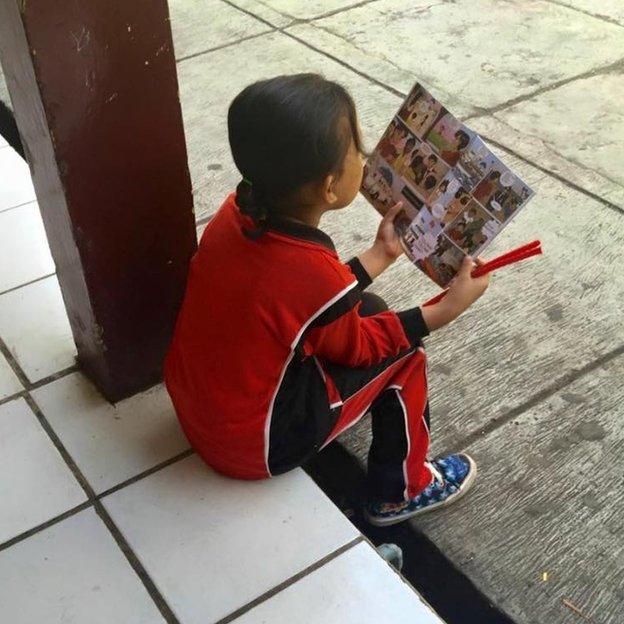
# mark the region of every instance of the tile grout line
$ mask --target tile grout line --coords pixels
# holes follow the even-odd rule
[[[79,512],[92,506],[112,536],[163,617],[168,624],[180,624],[173,612],[127,541],[110,516],[97,495],[31,395],[30,391],[77,370],[77,366],[71,367],[42,380],[36,384],[31,384],[22,369],[0,337],[0,351],[5,357],[16,375],[25,388],[21,395],[32,411],[47,435],[87,497],[86,501],[56,517],[15,537],[0,545],[0,552]],[[188,456],[188,450],[153,467],[110,489],[109,493],[138,480]]]
[[[26,391],[28,405],[38,419],[83,489],[88,499],[82,503],[45,522],[22,533],[0,544],[1,552],[41,532],[86,509],[92,507],[101,519],[122,551],[128,562],[138,576],[168,624],[180,624],[180,623],[118,527],[102,503],[102,499],[156,472],[191,456],[195,453],[193,449],[188,449],[98,494],[95,493],[86,479],[58,438],[38,406]],[[215,624],[225,624],[233,620],[279,593],[346,552],[358,544],[367,541],[364,535],[359,536],[330,553],[238,609]]]
[[[252,12],[251,10],[238,6],[233,2],[229,0],[220,0],[225,4],[239,11],[268,26],[269,26],[275,30],[279,30],[282,28],[287,27],[291,25],[297,21],[293,16],[290,16],[283,13],[274,9],[273,10],[284,18],[293,20],[292,22],[283,27],[279,27],[274,24],[267,19],[260,16]],[[267,8],[265,4],[265,8]]]
[[[549,386],[501,416],[492,420],[485,425],[472,431],[455,446],[462,451],[478,440],[487,436],[520,415],[546,400],[565,388],[584,377],[598,368],[624,354],[624,344],[590,362],[579,369],[574,369],[561,377]]]
[[[95,492],[82,472],[54,430],[31,394],[27,391],[25,394],[24,399],[37,418],[40,424],[74,476],[83,490],[88,500],[93,501],[96,496]]]
[[[68,518],[86,509],[90,508],[93,504],[91,500],[87,500],[77,505],[54,517],[19,534],[12,537],[4,542],[0,543],[0,553],[5,550],[41,532],[50,527],[55,525]]]
[[[557,5],[568,9],[588,16],[596,19],[600,21],[612,24],[622,28],[624,25],[620,24],[617,20],[607,15],[598,14],[594,14],[587,11],[571,5],[566,4],[562,2],[555,0],[545,0],[546,2]]]
[[[0,400],[0,406],[6,404],[24,397],[28,392],[28,391],[24,389],[16,393],[7,396],[1,399]]]
[[[80,370],[76,364],[72,366],[57,372],[34,383],[29,383],[30,387],[8,396],[0,399],[0,406],[6,403],[22,398],[32,390],[35,390]],[[2,346],[0,342],[0,347]]]
[[[56,275],[56,271],[51,273],[47,274],[16,286],[15,286],[3,291],[0,291],[0,296],[13,292],[27,286],[29,286],[38,282],[54,276]]]
[[[2,339],[0,337],[0,350],[26,390],[18,394],[24,399],[52,443],[86,495],[87,500],[73,508],[15,537],[0,545],[0,552],[92,506],[110,533],[162,616],[168,624],[180,624],[177,618],[134,552],[132,548],[116,525],[99,499],[191,455],[193,451],[189,449],[142,472],[98,495],[97,495],[31,395],[30,390],[35,389],[78,370],[77,366],[70,367],[32,384]]]
[[[231,622],[284,590],[314,572],[360,543],[367,541],[364,535],[360,534],[358,537],[345,544],[317,561],[298,573],[292,576],[263,594],[234,611],[225,617],[214,623],[216,624],[227,624]]]
[[[327,12],[314,17],[303,21],[303,23],[309,23],[339,14],[345,12],[360,8],[367,5],[375,3],[381,0],[362,0],[346,7],[341,7]]]
[[[28,392],[31,384],[27,376],[18,362],[2,338],[0,336],[0,353],[4,356],[13,372],[25,390],[22,392]]]
[[[193,449],[188,449],[180,453],[149,468],[134,476],[127,479],[96,495],[92,498],[30,529],[19,534],[0,544],[0,551],[1,551],[35,534],[40,532],[53,525],[83,510],[92,506],[96,500],[100,500],[138,481],[194,454]]]
[[[121,490],[157,472],[187,458],[195,454],[194,449],[189,448],[168,459],[164,460],[134,476],[127,479],[111,487],[96,495],[95,499],[100,500]]]
[[[0,214],[7,212],[30,205],[30,204],[37,203],[37,199],[36,198],[26,202],[13,206],[1,209],[0,210]]]
[[[17,359],[10,350],[2,338],[0,336],[0,354],[4,356],[13,372],[24,389],[15,394],[0,400],[0,404],[5,403],[17,397],[48,384],[79,370],[78,364],[75,364],[55,372],[39,380],[32,382],[30,380]]]
[[[94,500],[93,505],[96,512],[116,542],[129,564],[137,575],[162,616],[168,624],[181,624],[162,594],[134,551],[100,500]]]
[[[302,19],[277,11],[275,11],[283,17],[292,21],[283,26],[278,26],[247,9],[238,6],[227,0],[220,0],[225,4],[247,15],[253,19],[260,22],[270,29],[253,35],[245,36],[235,40],[178,58],[175,62],[177,64],[196,57],[236,45],[243,42],[276,32],[282,32],[286,28],[302,24],[307,24],[328,17],[375,2],[380,0],[364,0],[348,7],[344,7],[330,11],[312,18]]]
[[[129,544],[104,507],[86,478],[60,439],[31,395],[28,391],[24,398],[39,421],[42,427],[87,496],[88,501],[93,507],[115,540],[126,559],[137,575],[163,617],[168,624],[180,624],[173,612],[159,591]]]
[[[38,389],[48,384],[58,380],[75,372],[81,371],[77,363],[73,365],[68,367],[60,370],[52,374],[37,381],[31,383],[30,386],[29,391]]]

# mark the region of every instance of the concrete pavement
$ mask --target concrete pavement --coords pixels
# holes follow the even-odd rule
[[[624,357],[624,271],[624,179],[623,175],[624,127],[620,104],[624,95],[624,20],[618,2],[601,4],[599,10],[585,0],[496,2],[487,0],[443,2],[376,0],[354,4],[337,0],[204,1],[174,0],[171,4],[182,103],[198,219],[214,211],[238,180],[226,143],[225,112],[232,97],[250,81],[281,73],[316,70],[347,85],[356,99],[366,139],[372,147],[410,86],[418,79],[489,141],[499,155],[538,191],[530,205],[496,242],[491,254],[538,237],[542,240],[546,256],[498,274],[485,298],[456,323],[428,338],[435,454],[467,448],[481,465],[481,476],[473,494],[462,503],[415,523],[493,602],[520,623],[554,622],[565,624],[581,621],[571,604],[596,622],[616,624],[624,620],[624,599],[619,572],[623,566],[622,536],[624,421],[621,392]],[[374,233],[378,217],[360,197],[353,205],[323,224],[345,258],[361,250]],[[380,278],[372,288],[400,308],[416,305],[437,289],[403,260]],[[367,421],[343,436],[342,442],[364,462],[369,439]]]
[[[490,143],[500,157],[536,190],[536,198],[496,242],[491,254],[540,237],[546,256],[500,272],[483,300],[454,324],[430,337],[426,344],[430,362],[434,454],[468,449],[480,463],[480,477],[473,493],[461,503],[415,523],[490,599],[520,624],[574,624],[586,617],[597,624],[618,624],[624,620],[623,484],[624,414],[622,390],[624,370],[624,156],[624,12],[618,0],[595,3],[588,0],[364,0],[170,0],[170,4],[186,136],[198,221],[213,213],[239,180],[227,146],[225,115],[230,99],[250,81],[281,73],[317,71],[348,86],[357,103],[366,140],[372,147],[415,80],[419,80]],[[345,258],[363,249],[374,233],[379,217],[361,197],[323,225]],[[372,286],[396,308],[415,306],[438,289],[403,259]],[[369,438],[368,423],[364,422],[343,436],[342,442],[364,463]]]

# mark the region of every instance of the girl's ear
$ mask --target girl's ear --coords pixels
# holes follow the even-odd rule
[[[336,178],[332,173],[324,179],[322,188],[323,190],[323,198],[325,202],[329,204],[333,204],[337,202],[338,198],[335,187],[337,182]]]

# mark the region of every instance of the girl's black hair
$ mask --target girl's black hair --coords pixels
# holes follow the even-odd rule
[[[423,183],[423,186],[425,190],[430,190],[434,188],[437,182],[437,180],[435,176],[430,175],[425,178],[425,179]]]
[[[466,132],[462,130],[458,130],[455,134],[455,136],[458,140],[458,149],[463,149],[469,145],[470,141],[470,136]]]
[[[269,226],[277,204],[307,183],[321,180],[329,174],[341,175],[345,157],[353,140],[358,151],[363,152],[354,102],[344,87],[317,74],[305,74],[285,75],[259,81],[248,86],[233,99],[228,112],[228,133],[233,159],[244,179],[237,185],[236,202],[241,212],[253,219],[256,230],[245,230],[246,235],[254,239],[262,235]]]

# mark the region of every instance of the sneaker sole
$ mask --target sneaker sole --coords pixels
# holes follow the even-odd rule
[[[366,511],[364,513],[366,520],[372,525],[380,527],[388,526],[400,523],[415,517],[451,504],[462,498],[472,486],[477,475],[477,466],[475,461],[469,455],[461,454],[468,460],[470,467],[470,472],[457,491],[444,500],[433,504],[427,507],[396,517],[385,518],[371,515]]]

